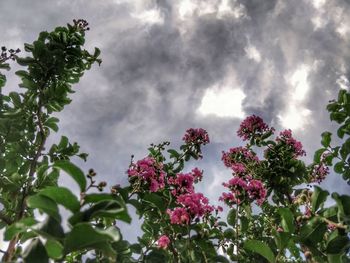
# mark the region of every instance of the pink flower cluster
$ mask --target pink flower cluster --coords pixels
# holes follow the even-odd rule
[[[166,249],[170,243],[170,240],[168,236],[166,235],[162,235],[162,237],[161,235],[157,241],[157,244],[159,248],[164,249]]]
[[[264,123],[263,119],[258,116],[254,115],[250,116],[248,116],[245,120],[241,122],[239,130],[237,131],[237,135],[243,139],[244,141],[252,138],[255,136],[261,136],[268,132],[273,132],[275,128],[269,128],[267,124],[265,123]]]
[[[153,157],[147,157],[145,158],[140,160],[135,163],[132,163],[127,171],[129,178],[132,178],[137,177],[141,179],[141,181],[148,185],[150,191],[152,192],[156,192],[160,189],[164,188],[165,186],[165,172],[162,170],[163,166],[162,164],[157,162]]]
[[[189,224],[192,219],[196,218],[200,218],[205,215],[209,214],[215,209],[214,206],[209,205],[208,199],[201,193],[186,193],[188,194],[179,195],[177,198],[177,203],[181,206],[172,210],[168,209],[167,212],[170,217],[171,224]]]
[[[230,151],[227,152],[222,151],[222,161],[224,162],[225,166],[232,169],[237,173],[241,173],[245,172],[245,167],[242,163],[253,162],[258,162],[259,160],[258,158],[252,151],[245,147],[235,147],[228,150]]]
[[[325,163],[321,162],[320,164],[316,164],[313,168],[311,174],[311,182],[315,182],[320,183],[324,180],[329,173],[329,167],[327,167]]]
[[[180,173],[175,176],[177,177],[172,177],[168,179],[168,184],[173,187],[172,194],[175,196],[179,194],[192,193],[194,192],[194,184],[202,179],[202,174],[204,173],[197,168],[195,168],[189,173]]]
[[[195,129],[191,128],[187,130],[185,135],[184,135],[183,139],[187,144],[192,143],[198,144],[202,144],[204,145],[210,142],[208,133],[207,132],[207,131],[201,128]]]
[[[251,201],[256,201],[259,206],[265,201],[267,192],[263,184],[260,180],[254,179],[250,177],[243,178],[241,177],[235,177],[230,179],[228,183],[223,183],[223,186],[227,187],[231,191],[228,193],[223,193],[219,200],[224,202],[228,205],[231,206],[235,204],[239,204],[243,201],[247,199]]]
[[[301,142],[296,140],[292,137],[292,132],[290,129],[286,129],[288,130],[285,130],[280,133],[280,137],[278,137],[277,136],[276,141],[281,142],[283,142],[289,146],[292,150],[294,154],[294,158],[296,158],[299,156],[305,156],[306,154],[306,153],[303,149],[303,147]]]

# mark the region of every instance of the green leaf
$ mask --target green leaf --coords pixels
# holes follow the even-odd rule
[[[161,210],[161,211],[165,211],[166,207],[166,205],[162,198],[156,194],[154,193],[148,193],[144,195],[143,200],[144,201],[151,204],[152,206]]]
[[[231,228],[227,228],[224,232],[224,237],[229,239],[234,240],[235,236],[235,231]]]
[[[59,222],[50,216],[49,216],[40,224],[40,228],[38,230],[37,228],[33,229],[34,232],[43,237],[47,239],[57,239],[62,240],[65,236],[64,230]]]
[[[321,143],[325,148],[326,148],[330,146],[331,138],[332,133],[328,132],[324,132],[320,135],[322,136]]]
[[[50,128],[54,131],[57,132],[59,128],[57,124],[59,121],[59,119],[54,117],[52,117],[48,119],[44,122],[44,126]]]
[[[324,190],[317,186],[314,186],[314,192],[312,193],[311,200],[311,211],[315,213],[321,206],[326,201],[327,197],[329,194],[329,192]]]
[[[59,259],[63,257],[63,249],[64,249],[62,244],[61,243],[57,241],[52,239],[48,239],[45,245],[45,248],[47,253],[49,257],[55,259]]]
[[[252,251],[259,254],[265,258],[270,262],[272,263],[275,262],[275,256],[270,247],[261,241],[255,240],[249,240],[244,243],[244,248]]]
[[[101,52],[99,48],[95,47],[94,56],[96,59],[100,54]]]
[[[86,184],[87,184],[85,176],[81,169],[72,163],[68,161],[57,161],[54,163],[54,167],[59,168],[65,172],[69,175],[77,182],[80,187],[81,192],[84,192],[86,188]]]
[[[170,149],[166,151],[170,154],[170,158],[174,158],[178,159],[180,156],[180,155],[177,151],[173,149]]]
[[[49,186],[51,187],[47,187],[39,192],[40,195],[42,195],[46,196],[50,198],[57,203],[64,206],[66,208],[73,212],[79,211],[80,207],[80,203],[76,196],[68,189],[64,187],[59,187]]]
[[[314,162],[316,163],[320,163],[321,157],[323,153],[327,150],[326,148],[322,148],[320,149],[319,149],[315,152],[314,157]]]
[[[346,249],[350,247],[350,242],[349,237],[345,236],[338,236],[334,238],[327,244],[326,251],[327,254],[336,254],[343,253],[345,250]]]
[[[18,93],[16,92],[11,92],[10,91],[9,96],[11,99],[13,103],[16,107],[20,107],[21,105],[21,99]]]
[[[17,58],[16,60],[19,65],[23,66],[27,66],[32,63],[37,61],[35,59],[30,57],[25,57],[27,58]]]
[[[114,198],[111,194],[103,193],[90,193],[92,194],[87,194],[84,198],[84,203],[96,203],[102,201],[110,200],[114,200]]]
[[[275,238],[275,242],[279,250],[283,250],[288,246],[289,242],[291,239],[291,233],[287,232],[279,232],[274,229],[273,228],[272,232]]]
[[[128,223],[132,220],[131,219],[127,212],[127,211],[124,205],[119,202],[115,200],[104,200],[95,204],[84,211],[82,212],[77,213],[69,219],[69,222],[73,225],[83,221],[84,222],[89,221],[94,218],[97,217],[104,217],[118,219],[122,220]]]
[[[152,249],[152,250],[145,258],[145,263],[159,263],[170,262],[167,260],[167,256],[165,252],[161,250],[157,249]]]
[[[69,141],[67,137],[66,136],[62,136],[60,141],[58,145],[58,148],[61,149],[65,149],[68,145]]]
[[[39,263],[49,263],[49,259],[44,246],[39,239],[34,239],[28,246],[25,251],[23,255],[24,261],[26,263],[34,263],[32,262]]]
[[[324,235],[327,230],[327,224],[326,224],[319,218],[313,218],[313,220],[310,220],[309,223],[303,226],[302,227],[300,231],[300,238],[304,243],[309,244],[316,244],[320,242],[323,238]]]
[[[4,240],[7,241],[11,240],[16,235],[26,230],[31,226],[35,225],[37,222],[34,218],[30,217],[26,217],[28,218],[23,218],[23,219],[11,225],[7,226],[6,230],[4,234]]]
[[[339,162],[334,165],[334,170],[335,172],[340,174],[343,173],[344,167],[344,162],[342,161]]]
[[[284,231],[292,233],[294,233],[295,229],[294,221],[294,217],[291,211],[287,208],[279,208],[278,211],[282,219],[281,224],[282,222],[282,226],[284,230]]]
[[[344,207],[341,199],[339,194],[335,193],[332,193],[332,197],[336,202],[338,208],[337,215],[338,221],[341,222],[343,221],[345,216]]]
[[[104,230],[92,227],[91,223],[79,223],[74,226],[72,230],[68,233],[65,241],[64,248],[65,253],[69,253],[73,251],[89,248],[94,248],[94,246],[103,242],[116,242],[120,240],[120,234],[118,230],[114,227],[110,227]]]
[[[334,255],[330,254],[328,255],[327,256],[328,262],[331,263],[344,263],[343,259],[342,258],[343,255],[341,254],[336,254]]]
[[[27,198],[27,203],[28,207],[40,209],[41,210],[49,215],[59,222],[61,222],[61,217],[58,211],[58,208],[56,203],[51,199],[45,196],[40,195],[36,194],[38,195],[34,195]]]
[[[227,218],[227,223],[232,226],[235,226],[236,224],[236,209],[232,208],[228,213]]]
[[[221,255],[217,255],[219,256],[214,256],[216,257],[212,258],[213,262],[219,263],[217,262],[226,263],[230,263],[230,261],[225,257]]]

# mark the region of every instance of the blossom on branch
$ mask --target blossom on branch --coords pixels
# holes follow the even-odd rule
[[[241,122],[239,130],[237,131],[237,135],[243,139],[244,141],[249,140],[255,137],[260,137],[268,133],[272,134],[273,133],[275,129],[273,128],[269,128],[269,126],[265,123],[264,123],[263,119],[258,116],[254,115],[250,116],[249,115],[246,119]]]

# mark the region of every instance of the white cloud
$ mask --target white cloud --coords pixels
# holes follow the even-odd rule
[[[289,129],[296,130],[304,130],[304,128],[307,123],[308,116],[310,116],[311,112],[309,109],[302,107],[298,107],[300,106],[294,103],[291,103],[283,114],[278,116],[282,126]]]
[[[164,22],[164,17],[163,17],[158,9],[153,9],[149,10],[143,11],[139,13],[131,13],[131,16],[141,21],[142,23],[147,24],[163,24]]]
[[[184,20],[186,17],[191,16],[192,16],[197,7],[197,6],[193,1],[189,0],[184,0],[180,2],[178,9],[180,19]]]
[[[310,70],[310,66],[303,64],[292,74],[289,81],[293,88],[294,88],[293,93],[293,99],[297,101],[302,101],[304,100],[306,95],[310,88],[307,78]]]
[[[259,63],[260,61],[261,63],[261,55],[259,51],[257,50],[255,46],[249,45],[249,46],[245,48],[245,52],[246,52],[248,58],[253,60]]]
[[[318,9],[323,7],[325,5],[326,1],[327,0],[312,0],[312,3],[314,7]]]
[[[208,89],[207,89],[202,99],[201,105],[198,109],[198,113],[204,116],[209,115],[215,115],[219,117],[225,117],[244,118],[244,113],[242,107],[242,100],[246,97],[242,90],[238,88],[235,89],[230,87],[221,87],[216,85]]]
[[[311,111],[304,106],[304,101],[310,88],[308,80],[308,76],[311,69],[309,65],[303,64],[298,66],[296,70],[290,74],[286,75],[287,83],[290,83],[290,89],[287,95],[289,99],[287,99],[288,104],[286,107],[285,111],[278,116],[279,121],[283,127],[288,128],[295,130],[299,129],[303,130],[308,123],[309,118],[308,118],[311,113]]]

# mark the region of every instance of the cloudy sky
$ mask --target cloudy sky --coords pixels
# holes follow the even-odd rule
[[[307,161],[312,159],[314,151],[320,147],[320,134],[325,130],[333,130],[336,126],[330,123],[325,107],[329,99],[335,98],[340,87],[347,88],[350,65],[350,0],[263,0],[157,0],[105,0],[101,1],[65,0],[48,1],[32,0],[1,0],[0,21],[2,28],[1,45],[14,48],[23,47],[23,42],[33,42],[40,31],[49,30],[78,18],[84,18],[90,23],[91,29],[87,35],[87,48],[99,47],[102,52],[103,63],[87,73],[76,87],[77,92],[73,96],[73,103],[60,114],[61,130],[52,140],[58,140],[61,135],[67,135],[71,140],[79,142],[83,150],[90,154],[88,162],[81,165],[86,169],[93,167],[110,185],[118,183],[125,184],[127,180],[125,173],[132,153],[137,159],[145,157],[148,144],[170,140],[174,147],[179,146],[184,131],[190,127],[202,127],[209,132],[212,143],[205,148],[203,161],[189,164],[188,170],[197,165],[205,170],[205,179],[198,188],[216,202],[222,188],[221,183],[229,178],[230,174],[220,161],[222,150],[241,144],[235,134],[241,120],[247,115],[257,114],[277,129],[292,128],[296,138],[302,141],[308,154]],[[349,188],[334,173],[322,185],[332,191],[349,192]],[[8,73],[10,90],[18,81]]]

